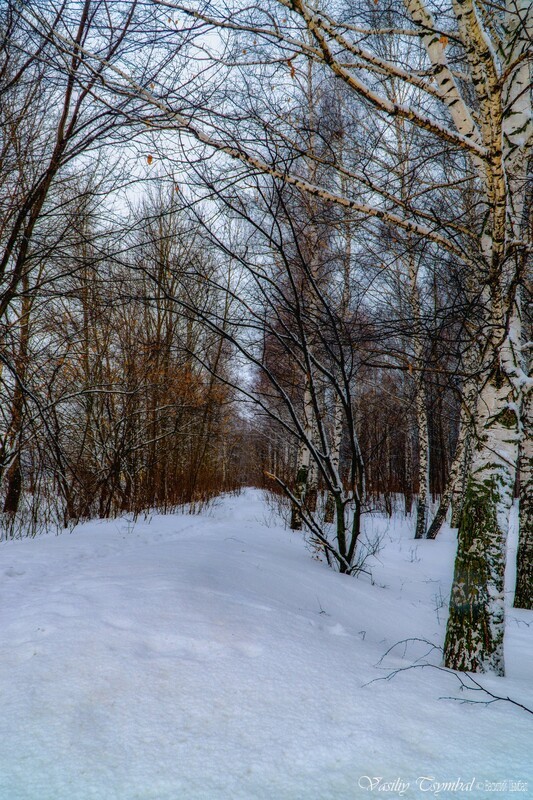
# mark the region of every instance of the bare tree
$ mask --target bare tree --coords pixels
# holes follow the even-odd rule
[[[251,169],[356,215],[375,242],[385,229],[402,231],[435,259],[450,257],[469,271],[473,281],[483,287],[482,300],[484,337],[475,371],[476,401],[472,458],[459,529],[459,540],[445,649],[445,665],[459,670],[503,672],[504,590],[505,546],[517,464],[520,433],[518,417],[523,395],[531,390],[532,380],[523,369],[521,321],[517,293],[531,248],[521,223],[526,202],[526,161],[532,139],[530,34],[532,9],[528,0],[510,0],[504,9],[480,0],[455,0],[443,8],[438,25],[422,0],[410,0],[382,9],[364,3],[352,16],[341,8],[330,12],[303,0],[277,0],[257,6],[226,3],[179,4],[157,0],[166,21],[170,12],[187,32],[191,58],[189,87],[199,91],[169,97],[165,82],[151,88],[121,65],[111,65],[106,81],[122,97],[139,99],[154,110],[154,122],[182,132],[190,157],[200,159],[214,151],[236,164],[232,180],[245,182]],[[321,65],[346,86],[360,115],[353,125],[364,129],[365,146],[354,147],[351,160],[338,164],[335,150],[303,148],[291,122],[291,79],[309,60]],[[396,119],[420,132],[420,145],[415,156],[419,189],[406,200],[397,181],[387,135]],[[94,70],[109,66],[108,60],[47,25],[49,39],[92,64]],[[456,212],[466,184],[472,185],[472,215],[467,226]],[[381,46],[388,38],[398,41],[399,60],[390,60]],[[205,53],[211,49],[210,73],[219,77],[205,92]],[[405,99],[398,103],[387,91],[395,81],[406,89]],[[296,432],[312,452],[315,447],[300,421]],[[193,74],[195,36],[201,68]],[[310,159],[322,168],[312,177],[308,170]],[[323,179],[325,172],[339,176],[334,184]]]
[[[516,292],[523,270],[524,240],[519,226],[525,201],[524,166],[532,135],[529,44],[531,5],[523,0],[510,2],[504,12],[473,0],[464,0],[449,6],[440,31],[422,0],[409,0],[404,9],[413,27],[407,31],[398,24],[403,14],[398,6],[393,25],[360,25],[299,0],[261,8],[236,6],[229,15],[221,5],[192,7],[163,4],[204,24],[226,31],[237,30],[253,52],[253,40],[274,42],[291,63],[302,56],[325,63],[380,118],[400,119],[426,133],[428,143],[444,147],[453,168],[439,178],[434,163],[419,196],[432,199],[431,205],[418,201],[410,204],[406,215],[404,201],[384,175],[375,153],[365,172],[350,171],[360,197],[346,196],[311,183],[303,174],[266,159],[264,153],[251,151],[214,134],[222,119],[211,115],[212,129],[179,116],[175,120],[200,141],[332,203],[338,203],[403,230],[465,262],[485,289],[484,302],[486,339],[477,379],[476,440],[459,533],[459,542],[445,650],[445,663],[450,667],[475,671],[491,669],[503,675],[504,594],[503,589],[506,537],[518,455],[519,431],[517,412],[525,388],[531,384],[520,363],[521,334]],[[410,41],[417,34],[427,62],[426,74],[415,73],[380,57],[371,43],[385,36],[405,37]],[[457,183],[474,178],[476,185],[478,211],[476,228],[467,230],[455,216],[451,203]],[[411,88],[409,103],[393,103],[378,86],[393,78]],[[299,33],[301,23],[313,43]]]

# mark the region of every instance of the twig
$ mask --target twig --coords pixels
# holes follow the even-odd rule
[[[422,642],[430,646],[430,650],[416,662],[408,666],[395,669],[385,676],[378,677],[362,685],[367,686],[379,681],[389,681],[397,675],[409,670],[430,668],[453,676],[459,683],[459,691],[483,692],[490,699],[479,700],[449,696],[442,696],[438,698],[453,700],[462,704],[481,704],[487,706],[499,701],[507,702],[533,715],[533,709],[507,696],[497,695],[485,687],[469,673],[462,674],[443,666],[427,663],[417,663],[421,658],[425,657],[433,650],[438,650],[442,652],[442,648],[424,639],[414,637],[400,641],[391,646],[378,661],[379,666],[383,661],[398,645],[404,645],[404,658],[408,643],[413,642]]]

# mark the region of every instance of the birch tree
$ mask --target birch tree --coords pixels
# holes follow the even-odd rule
[[[525,396],[521,412],[521,419],[523,431],[523,438],[521,443],[520,464],[519,525],[519,538],[517,554],[517,570],[514,606],[518,608],[533,609],[533,391]],[[531,273],[529,270],[525,282],[523,300],[523,307],[526,336],[524,366],[528,370],[529,378],[533,377],[533,303]],[[529,201],[533,201],[533,191]]]
[[[532,404],[533,396],[531,391],[524,401],[522,418],[524,438],[522,444],[521,456],[520,501],[520,515],[519,542],[517,554],[517,573],[514,606],[520,608],[533,609],[533,413]]]
[[[428,61],[426,75],[415,74],[377,56],[371,38],[403,33],[366,28],[334,17],[300,0],[285,2],[286,17],[277,17],[273,27],[266,12],[236,9],[231,21],[216,5],[211,16],[188,7],[179,10],[220,28],[238,28],[278,42],[280,47],[323,62],[377,113],[407,121],[447,148],[449,158],[455,160],[455,181],[474,173],[478,192],[479,212],[477,230],[467,232],[452,215],[426,209],[425,203],[411,204],[406,215],[402,198],[389,192],[389,185],[378,173],[353,174],[354,184],[382,197],[382,202],[365,202],[330,192],[293,173],[287,174],[258,155],[220,144],[227,153],[334,203],[339,203],[400,228],[464,260],[484,287],[486,339],[479,376],[474,453],[459,530],[458,549],[445,648],[445,665],[458,669],[478,671],[489,669],[503,675],[504,585],[505,547],[519,445],[518,410],[523,390],[531,384],[522,370],[520,320],[515,291],[521,276],[524,247],[519,224],[525,200],[524,166],[532,135],[529,31],[531,27],[531,5],[524,0],[510,2],[503,13],[482,2],[456,0],[447,10],[446,28],[441,31],[423,0],[407,0],[405,9],[418,36]],[[397,78],[413,89],[409,104],[392,103],[379,89],[379,79]],[[314,44],[292,39],[291,15],[303,20]],[[434,172],[421,192],[439,195]],[[199,136],[210,141],[212,134],[193,128]]]
[[[531,380],[523,370],[521,352],[522,334],[517,292],[531,245],[524,241],[521,223],[526,196],[525,166],[532,139],[530,36],[533,12],[529,0],[508,0],[505,9],[481,0],[449,0],[439,10],[439,23],[433,16],[434,9],[422,0],[406,0],[382,12],[378,5],[350,15],[334,7],[331,12],[303,0],[276,0],[260,6],[215,2],[198,5],[157,0],[164,30],[169,25],[187,29],[194,63],[194,35],[202,67],[189,83],[190,88],[205,78],[205,54],[211,49],[212,70],[226,69],[225,78],[199,106],[195,92],[170,102],[165,85],[150,87],[115,64],[111,83],[117,93],[142,99],[157,121],[182,133],[188,143],[196,142],[195,158],[214,150],[246,171],[258,171],[357,215],[376,236],[378,224],[407,233],[437,256],[447,254],[465,266],[483,289],[483,321],[485,337],[476,376],[477,392],[472,460],[459,528],[457,555],[445,649],[445,665],[457,669],[503,673],[504,587],[505,548],[520,439],[518,415],[524,393],[530,391]],[[325,66],[356,97],[369,148],[340,168],[332,154],[304,153],[349,179],[346,193],[312,181],[299,162],[278,158],[280,144],[294,143],[286,114],[265,117],[268,106],[250,97],[243,115],[238,93],[231,94],[245,72],[261,65],[268,90],[287,82],[295,65],[309,59]],[[381,133],[398,118],[421,132],[425,146],[418,155],[420,188],[407,204],[390,178],[390,154]],[[457,199],[465,182],[474,183],[475,225],[467,225],[456,215]],[[380,43],[389,36],[403,42],[401,61],[392,61],[380,54]],[[384,89],[394,79],[409,89],[408,99],[401,103],[391,100]],[[413,45],[425,62],[423,70],[415,69],[403,57]],[[98,54],[85,54],[95,64],[102,62]],[[217,30],[216,40],[205,38],[208,30]],[[45,35],[58,37],[44,23]],[[71,40],[69,46],[85,53]]]

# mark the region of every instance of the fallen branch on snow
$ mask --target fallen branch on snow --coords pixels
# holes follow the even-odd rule
[[[368,686],[379,681],[389,681],[400,673],[415,669],[424,669],[429,668],[452,675],[459,683],[459,691],[481,692],[486,695],[486,699],[474,699],[466,697],[443,696],[438,699],[447,699],[466,704],[481,704],[487,706],[497,702],[507,702],[533,715],[533,709],[507,696],[497,695],[485,687],[470,673],[460,673],[443,666],[425,662],[419,663],[421,658],[425,658],[434,650],[442,651],[441,647],[421,638],[412,638],[399,641],[388,649],[378,662],[377,666],[381,665],[386,657],[398,646],[404,645],[404,658],[406,653],[408,644],[412,642],[420,642],[428,645],[430,649],[414,663],[408,666],[395,669],[384,676],[373,679],[363,686]]]

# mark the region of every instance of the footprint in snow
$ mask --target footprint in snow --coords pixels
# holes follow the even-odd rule
[[[347,636],[349,635],[345,629],[340,623],[337,623],[328,628],[330,634],[338,636]]]
[[[6,576],[11,577],[21,576],[25,574],[24,570],[20,571],[16,571],[13,567],[9,567],[4,573]]]

